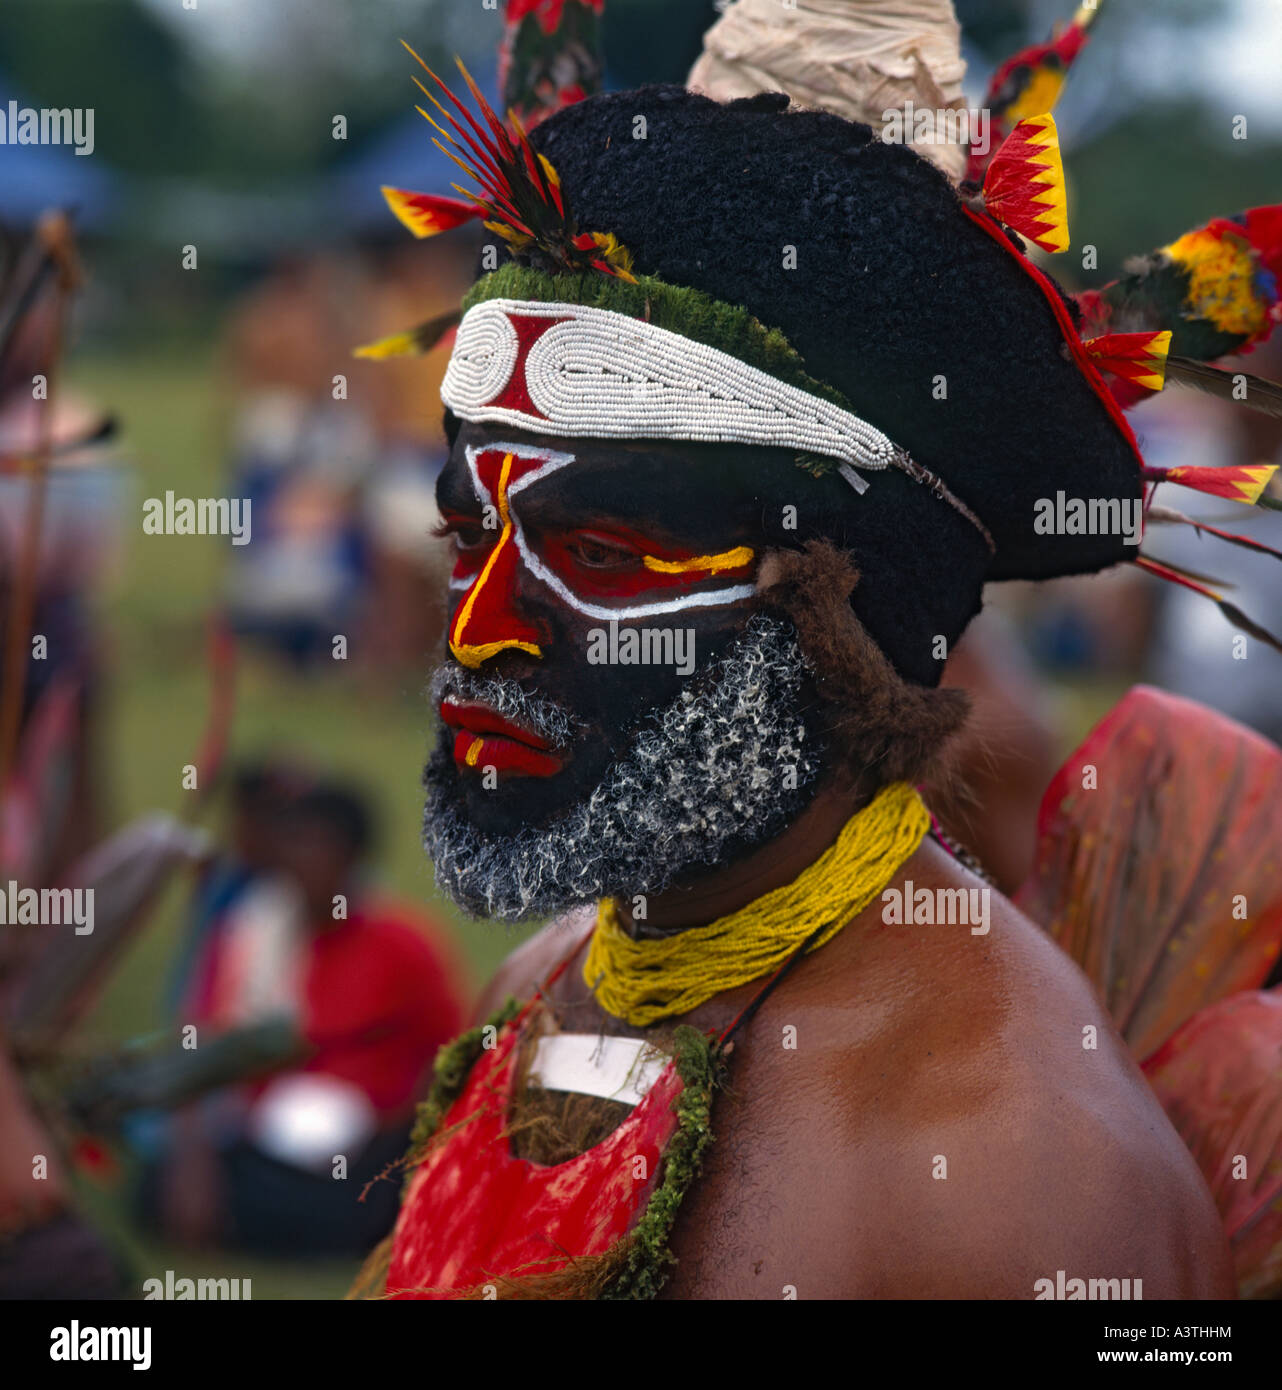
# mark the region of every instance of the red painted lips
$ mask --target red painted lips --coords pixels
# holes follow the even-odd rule
[[[563,768],[565,760],[547,741],[498,714],[487,706],[475,703],[460,703],[448,697],[440,704],[440,717],[447,726],[457,729],[453,751],[457,765],[482,769],[492,767],[500,774],[552,777]]]

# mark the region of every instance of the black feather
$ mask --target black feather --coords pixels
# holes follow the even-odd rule
[[[1166,364],[1166,384],[1178,384],[1241,405],[1267,415],[1282,418],[1282,386],[1239,370],[1227,371],[1185,357],[1168,356]]]
[[[1204,532],[1230,543],[1270,555],[1282,561],[1282,552],[1259,541],[1222,529],[1186,515],[1176,510],[1152,504],[1146,512],[1146,519],[1152,522],[1182,524],[1192,526],[1200,534]]]

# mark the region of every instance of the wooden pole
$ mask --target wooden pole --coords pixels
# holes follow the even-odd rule
[[[10,592],[5,634],[3,671],[0,675],[0,799],[7,794],[16,759],[30,649],[30,630],[35,608],[47,486],[47,474],[53,439],[54,381],[62,352],[68,304],[79,277],[69,219],[62,212],[43,216],[35,229],[46,259],[57,267],[53,328],[45,361],[46,395],[39,417],[35,452],[30,459],[28,505],[17,566],[10,572]]]

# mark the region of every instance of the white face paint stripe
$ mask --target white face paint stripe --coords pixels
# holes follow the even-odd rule
[[[522,458],[543,459],[544,467],[528,472],[507,488],[507,495],[515,545],[529,571],[581,615],[600,621],[629,621],[672,614],[691,609],[725,605],[750,598],[756,593],[752,584],[685,594],[659,602],[616,608],[591,603],[574,594],[557,575],[546,566],[530,547],[524,535],[520,521],[510,504],[514,494],[576,460],[574,455],[507,442],[496,442],[479,446],[467,445],[465,454],[477,500],[495,506],[495,501],[481,481],[477,459],[485,453],[510,453]]]
[[[529,569],[570,606],[585,616],[602,621],[627,621],[676,613],[687,609],[723,605],[751,597],[756,592],[753,585],[744,585],[725,589],[688,594],[672,600],[618,608],[590,603],[573,594],[563,582],[539,560],[528,547],[518,525],[513,532],[518,550]]]

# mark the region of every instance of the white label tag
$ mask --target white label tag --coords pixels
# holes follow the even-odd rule
[[[594,1034],[552,1034],[539,1038],[529,1076],[546,1089],[578,1093],[616,1100],[635,1106],[642,1100],[670,1059],[642,1039]]]

